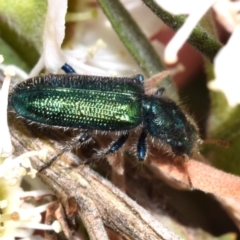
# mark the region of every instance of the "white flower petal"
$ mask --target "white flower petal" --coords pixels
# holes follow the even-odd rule
[[[38,223],[30,222],[19,222],[18,227],[21,228],[28,228],[43,230],[54,230],[52,226],[50,225]]]
[[[199,4],[195,2],[195,6],[191,11],[188,18],[186,20],[182,27],[178,30],[172,39],[168,44],[166,47],[165,51],[164,56],[166,63],[171,64],[175,63],[178,59],[177,54],[180,49],[185,42],[186,42],[190,35],[192,31],[202,17],[207,11],[215,1],[216,0],[210,0]]]
[[[4,200],[0,201],[0,208],[2,209],[8,206],[8,202],[5,198]]]
[[[217,18],[220,23],[230,32],[234,31],[234,29],[240,22],[240,2],[238,1],[234,1],[234,2],[227,0],[219,0],[214,4],[213,8],[217,14],[216,15]]]
[[[50,72],[55,73],[57,72],[59,68],[63,65],[65,61],[64,56],[61,49],[61,45],[63,41],[65,33],[65,17],[67,10],[67,0],[48,0],[48,9],[46,17],[44,30],[43,55],[45,65]]]
[[[239,87],[235,86],[239,86],[240,76],[239,66],[240,60],[240,46],[239,42],[240,36],[240,26],[235,28],[235,29],[227,43],[219,52],[216,57],[214,61],[214,68],[216,80],[210,84],[210,88],[219,89],[225,93],[231,106],[235,106],[235,105],[240,103]]]
[[[11,155],[13,148],[11,143],[11,139],[8,126],[7,119],[7,115],[8,97],[9,89],[11,78],[11,76],[15,75],[15,72],[10,68],[6,68],[4,72],[5,76],[4,80],[0,93],[0,116],[1,114],[0,121],[0,134],[1,132],[0,141],[0,155],[4,156],[8,156]]]
[[[60,233],[62,230],[62,228],[59,222],[60,221],[56,221],[56,220],[52,223],[52,227],[53,229],[56,233]]]
[[[35,67],[31,72],[30,76],[37,75],[44,66],[48,69],[48,71],[52,73],[56,73],[62,66],[65,62],[65,58],[63,53],[61,49],[61,45],[63,41],[65,33],[65,17],[67,10],[67,0],[48,0],[48,8],[44,27],[43,40],[43,53]]]
[[[44,64],[43,54],[39,59],[35,66],[34,67],[29,74],[29,78],[33,77],[39,74],[44,67],[45,62]]]

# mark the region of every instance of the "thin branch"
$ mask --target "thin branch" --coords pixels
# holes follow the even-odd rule
[[[118,0],[113,1],[111,0],[98,0],[98,2],[111,23],[114,29],[119,36],[121,40],[134,58],[138,63],[139,65],[148,76],[151,76],[164,70],[165,68],[161,62],[158,55],[155,51],[151,44],[134,20],[133,20],[131,16],[123,6]]]
[[[148,77],[150,77],[156,74],[165,70],[165,68],[156,52],[150,42],[128,12],[123,6],[119,0],[98,0],[99,4],[112,25],[112,26],[125,46],[129,51],[129,52],[135,59],[138,64]],[[169,76],[167,77],[163,79],[160,85],[165,88],[169,95],[177,100],[176,91]]]
[[[81,218],[86,228],[91,239],[107,239],[105,230],[103,224],[127,239],[147,239],[178,240],[182,239],[166,228],[149,213],[108,181],[95,172],[87,166],[82,166],[79,168],[70,168],[57,165],[61,162],[59,160],[49,168],[38,174],[39,176],[58,197],[62,201],[66,208],[69,208],[66,203],[68,198],[74,198],[78,206]],[[20,122],[13,125],[10,122],[11,128],[12,141],[16,151],[19,154],[29,150],[50,149],[49,141],[39,141],[36,137],[34,127],[30,132],[30,128],[26,129]],[[37,158],[33,158],[32,161],[36,169],[40,169],[43,164],[43,162]],[[72,154],[67,154],[68,158],[75,160]]]
[[[181,239],[172,233],[152,217],[148,212],[127,196],[109,182],[101,177],[87,166],[82,166],[81,168],[77,169],[64,168],[56,164],[50,168],[46,169],[44,173],[39,174],[40,178],[51,187],[58,196],[61,197],[63,192],[69,196],[74,197],[79,206],[80,211],[84,213],[84,223],[88,222],[86,225],[89,235],[94,236],[90,239],[106,239],[104,238],[95,238],[97,237],[92,235],[99,232],[99,225],[96,225],[96,220],[100,220],[99,217],[103,220],[104,224],[126,238],[135,239]],[[35,160],[39,165],[42,163],[38,160]],[[86,214],[88,215],[86,219]]]
[[[199,26],[196,26],[191,35],[189,38],[188,42],[193,46],[212,62],[217,53],[223,45],[216,39],[207,31],[205,29],[198,25]],[[167,25],[175,31],[176,31],[182,26],[185,21],[186,17],[181,15],[175,16],[163,10],[155,1],[151,0],[143,0],[144,3]]]

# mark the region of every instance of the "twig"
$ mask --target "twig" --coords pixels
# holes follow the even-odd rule
[[[87,166],[82,166],[79,168],[69,168],[58,165],[60,161],[59,160],[49,168],[44,170],[39,176],[54,192],[67,208],[66,203],[67,198],[74,198],[78,205],[80,216],[84,224],[91,239],[108,239],[104,227],[104,225],[112,229],[119,234],[127,239],[147,239],[180,240],[181,238],[174,234],[155,219],[152,215],[109,182]],[[48,144],[43,146],[41,141],[35,141],[36,137],[32,132],[20,125],[12,125],[12,138],[15,149],[19,153],[35,149],[49,148]],[[33,158],[32,162],[38,170],[44,163],[37,158]],[[67,156],[71,158],[71,153]]]
[[[212,62],[217,53],[220,49],[223,45],[216,39],[207,31],[202,27],[199,25],[197,25],[189,38],[188,42]],[[151,0],[143,0],[144,3],[167,25],[175,31],[176,31],[182,26],[186,19],[186,17],[182,15],[175,16],[162,9],[155,1]]]

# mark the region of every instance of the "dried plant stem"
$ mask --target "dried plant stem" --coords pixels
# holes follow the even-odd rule
[[[105,233],[101,220],[107,226],[116,232],[128,239],[180,239],[152,217],[148,212],[127,196],[109,182],[101,177],[87,166],[83,166],[78,169],[74,169],[64,168],[56,164],[39,175],[46,184],[52,188],[58,197],[62,197],[63,193],[74,198],[78,205],[81,213],[81,217],[92,239],[106,239],[104,235]],[[37,158],[35,162],[40,165],[41,163]]]
[[[79,168],[69,168],[58,165],[60,161],[57,162],[37,175],[47,184],[62,202],[66,209],[75,207],[67,205],[68,200],[73,198],[77,205],[79,215],[91,239],[108,239],[104,226],[108,227],[127,239],[147,239],[180,240],[181,238],[176,235],[165,227],[158,221],[147,211],[113,185],[107,180],[102,177],[87,166],[82,166]],[[43,142],[37,140],[33,133],[21,125],[11,127],[12,141],[16,151],[20,153],[35,149],[35,150],[44,148],[49,149],[49,145],[47,141]],[[33,157],[32,162],[38,170],[42,167],[43,161]],[[71,153],[66,156],[74,159]]]

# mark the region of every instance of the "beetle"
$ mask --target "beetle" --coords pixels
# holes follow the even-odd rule
[[[142,129],[136,145],[138,161],[145,161],[147,154],[147,146],[146,142],[148,135],[169,147],[174,155],[179,156],[190,156],[199,140],[198,133],[196,126],[175,102],[163,95],[164,89],[160,88],[152,95],[146,95],[143,84],[144,79],[141,74],[131,77],[110,77],[83,75],[77,75],[70,65],[65,64],[62,68],[67,73],[75,73],[73,74],[53,74],[37,76],[20,83],[14,87],[11,93],[9,102],[11,107],[21,116],[32,121],[50,126],[76,128],[86,130],[79,141],[82,143],[88,140],[94,130],[108,132],[117,132],[121,134],[116,141],[105,151],[104,155],[112,154],[118,151],[128,139],[129,132],[142,126]]]

